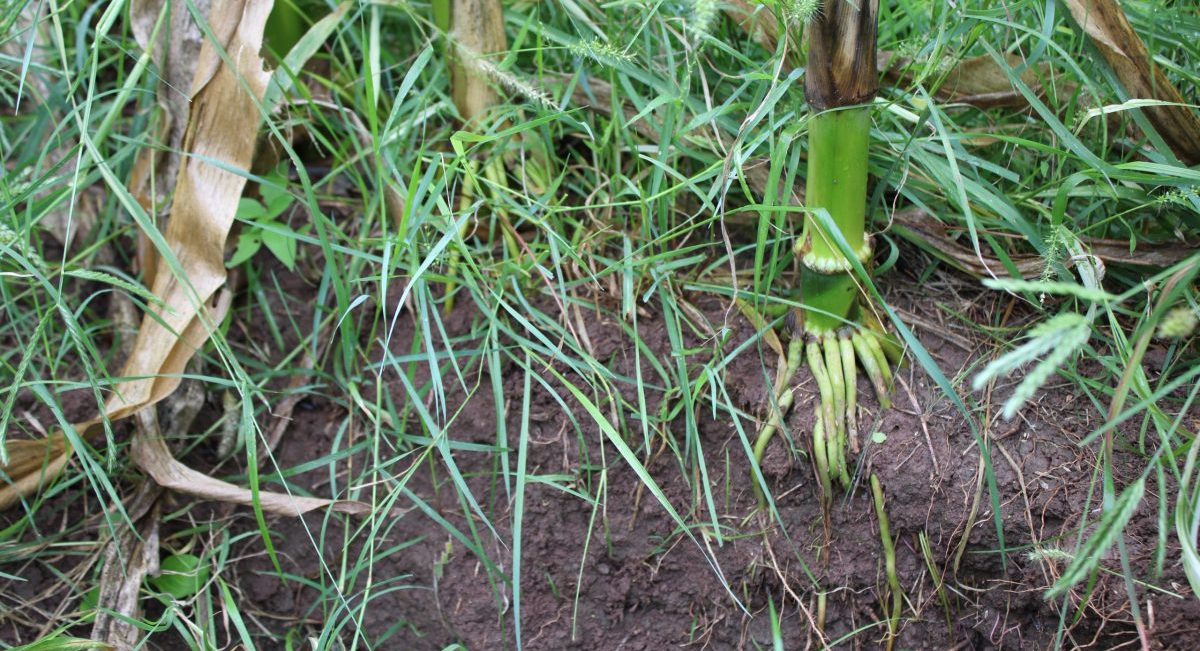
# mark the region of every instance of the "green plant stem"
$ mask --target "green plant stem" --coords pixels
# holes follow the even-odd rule
[[[846,325],[853,315],[859,293],[859,289],[852,276],[847,273],[825,274],[806,268],[801,281],[801,288],[804,305],[804,331],[814,335],[821,335],[835,330]]]
[[[863,0],[854,3],[827,2],[812,16],[807,28],[808,66],[805,78],[805,95],[814,114],[809,121],[805,229],[798,246],[806,272],[802,281],[806,308],[805,330],[815,336],[834,331],[852,319],[859,291],[850,271],[852,267],[831,235],[812,216],[823,209],[860,261],[865,262],[870,251],[865,229],[870,125],[870,105],[877,91],[876,53],[878,0]]]
[[[807,210],[827,210],[846,242],[857,247],[860,260],[869,255],[869,245],[865,235],[865,225],[870,114],[868,106],[822,112],[810,120],[807,186]],[[805,330],[819,336],[837,330],[853,318],[859,289],[850,272],[850,264],[833,239],[812,217],[806,219],[805,232],[800,244],[803,264],[807,268],[801,284],[805,303]]]
[[[811,118],[809,125],[809,144],[806,189],[808,209],[826,209],[850,246],[859,246],[864,239],[868,172],[867,166],[871,120],[869,105],[822,112]],[[848,272],[849,265],[834,239],[814,221],[810,219],[806,225],[809,242],[806,256],[818,265],[827,265]]]
[[[456,291],[458,287],[457,279],[462,252],[460,248],[456,246],[449,249],[446,274],[447,280],[444,292],[446,299],[444,306],[444,313],[449,314],[453,309]],[[476,189],[476,175],[478,171],[478,162],[471,160],[467,160],[464,167],[459,198],[459,212],[468,212],[475,199]],[[464,240],[470,230],[470,222],[464,222],[459,233],[459,241]]]
[[[928,570],[944,612],[948,632],[952,631],[953,627],[950,602],[945,587],[943,572],[939,570],[934,561],[933,553],[926,534],[922,531],[918,533],[919,545]]]

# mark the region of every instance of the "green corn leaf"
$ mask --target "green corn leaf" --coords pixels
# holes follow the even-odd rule
[[[1073,586],[1084,580],[1096,570],[1103,556],[1121,534],[1139,504],[1144,493],[1145,482],[1143,477],[1126,488],[1108,511],[1103,514],[1095,532],[1074,556],[1073,560],[1059,579],[1046,593],[1047,600],[1057,598]]]

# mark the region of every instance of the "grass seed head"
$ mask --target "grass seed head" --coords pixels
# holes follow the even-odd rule
[[[692,37],[698,41],[709,34],[712,27],[716,20],[719,10],[717,0],[693,0],[691,16],[687,23],[687,30]]]
[[[789,28],[795,29],[800,28],[821,11],[821,4],[820,0],[782,0],[780,4],[783,17]]]
[[[571,44],[568,49],[574,54],[582,58],[588,58],[602,65],[611,66],[615,63],[624,63],[632,61],[633,55],[627,50],[620,49],[611,43],[597,38],[586,40]]]
[[[1173,309],[1165,315],[1159,326],[1157,334],[1160,339],[1181,339],[1191,335],[1200,323],[1200,319],[1195,310],[1188,306],[1182,306]]]
[[[528,100],[538,105],[545,110],[552,111],[559,110],[552,98],[546,93],[529,82],[507,71],[503,70],[487,58],[465,47],[458,45],[457,49],[459,56],[472,67],[478,73],[491,79],[510,93],[523,96]]]

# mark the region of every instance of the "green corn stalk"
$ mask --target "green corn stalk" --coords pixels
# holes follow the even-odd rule
[[[814,115],[810,120],[806,191],[808,212],[825,209],[850,245],[858,247],[860,261],[865,262],[871,250],[865,227],[870,116],[870,105],[879,89],[876,62],[876,31],[878,0],[826,0],[822,9],[814,13],[807,28],[809,60],[806,70],[805,94]],[[798,247],[806,271],[802,285],[806,304],[804,330],[819,337],[838,329],[854,318],[859,291],[851,272],[850,263],[817,221],[808,216]]]
[[[891,377],[887,353],[893,352],[871,312],[860,309],[861,291],[834,233],[827,232],[815,215],[824,211],[862,264],[868,263],[872,246],[866,228],[870,110],[878,89],[876,35],[879,0],[826,0],[809,14],[806,35],[808,42],[805,94],[813,114],[809,121],[805,223],[796,251],[804,267],[801,286],[805,306],[796,321],[800,329],[793,335],[810,348],[804,356],[821,392],[813,440],[818,477],[828,504],[833,482],[850,487],[852,454],[859,452],[856,423],[857,398],[856,387],[859,365],[871,381],[881,406],[889,408],[888,387]],[[776,412],[761,433],[755,449],[762,451],[783,418]],[[792,404],[781,393],[775,404]],[[798,365],[796,359],[788,359],[789,368]]]
[[[835,480],[845,488],[851,484],[849,453],[858,451],[856,424],[857,355],[876,389],[882,405],[887,405],[887,360],[874,332],[858,333],[860,292],[849,261],[837,243],[837,238],[812,216],[818,211],[826,211],[842,239],[853,248],[859,263],[868,263],[872,247],[866,229],[867,174],[872,102],[878,90],[876,55],[878,0],[826,0],[821,9],[813,13],[807,27],[808,51],[805,92],[811,111],[806,186],[806,221],[797,249],[804,268],[801,286],[805,306],[801,323],[809,346],[819,346],[825,354],[809,354],[809,366],[821,387],[822,415],[815,428],[814,443],[823,440],[827,467],[817,471],[828,476],[821,484],[828,487]]]
[[[868,137],[870,125],[869,107],[857,106],[846,109],[833,109],[818,114],[810,120],[808,170],[806,192],[807,210],[826,209],[848,243],[860,246],[859,255],[865,258],[871,252],[865,236]],[[814,219],[806,218],[805,231],[800,241],[801,257],[806,272],[802,278],[802,290],[807,307],[804,312],[804,329],[810,334],[820,336],[837,331],[855,317],[859,292],[848,261],[829,234]]]

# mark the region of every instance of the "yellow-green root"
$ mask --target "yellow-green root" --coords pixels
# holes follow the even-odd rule
[[[794,402],[794,395],[786,383],[798,370],[802,359],[806,360],[818,388],[819,398],[813,432],[813,454],[819,481],[826,500],[830,499],[834,481],[847,489],[851,488],[853,460],[861,451],[857,422],[857,380],[860,367],[872,384],[881,407],[891,408],[889,390],[892,378],[889,358],[880,342],[883,336],[869,327],[856,327],[809,337],[806,341],[798,332],[789,345],[784,375],[780,376],[770,417],[755,442],[752,453],[760,465],[772,436],[783,427],[784,420]],[[765,506],[765,498],[757,478],[752,484],[760,506]]]
[[[851,336],[851,341],[865,372],[873,385],[879,405],[885,409],[890,407],[890,399],[886,382],[878,360],[866,342],[873,335],[856,332]]]
[[[784,371],[780,378],[775,399],[772,404],[772,413],[766,425],[758,435],[753,450],[755,461],[760,467],[767,448],[775,433],[782,428],[784,419],[789,412],[794,402],[794,393],[788,385],[789,380],[795,375],[801,364],[804,342],[803,337],[796,336],[789,343]],[[752,487],[760,507],[765,506],[765,497],[756,478],[752,478]]]
[[[892,381],[891,364],[880,343],[878,336],[871,333],[864,337],[864,338],[880,370],[885,387],[890,385]]]
[[[860,450],[857,431],[857,369],[855,363],[855,354],[849,335],[844,335],[837,338],[841,354],[842,367],[845,377],[846,401],[846,433],[849,449],[855,456]]]
[[[827,454],[829,458],[831,475],[841,480],[846,474],[845,443],[845,376],[842,368],[839,348],[836,337],[833,333],[829,333],[822,339],[822,348],[833,394],[833,409],[835,419],[833,423],[826,423],[829,436]]]
[[[786,390],[786,384],[798,371],[802,361],[802,355],[804,343],[804,338],[801,336],[794,336],[789,343],[787,354],[786,366],[781,385],[777,394],[777,397],[781,396]]]
[[[885,571],[888,582],[890,613],[887,620],[888,632],[886,647],[887,651],[891,651],[894,647],[900,618],[903,598],[896,567],[894,542],[890,535],[890,525],[885,509],[884,496],[881,484],[877,476],[872,474],[870,480],[874,504],[879,524],[881,543],[884,551]]]
[[[828,504],[832,497],[832,486],[828,456],[826,428],[823,418],[821,408],[816,408],[815,413],[813,432],[813,448],[817,477],[822,489],[822,499],[824,503]]]
[[[829,434],[835,430],[837,419],[835,409],[835,403],[831,378],[826,365],[823,352],[817,342],[811,342],[807,351],[807,359],[810,370],[817,384],[820,397],[820,407],[828,440],[835,438]]]

